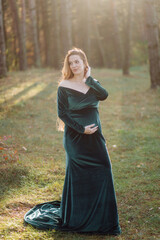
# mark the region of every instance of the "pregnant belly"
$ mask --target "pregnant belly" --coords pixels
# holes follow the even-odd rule
[[[71,128],[67,128],[64,135],[64,147],[66,151],[67,157],[67,165],[76,165],[86,167],[93,166],[97,166],[102,164],[105,165],[107,164],[106,160],[107,156],[105,141],[105,140],[101,132],[98,130],[94,133],[90,135],[91,134],[80,134],[72,129]]]
[[[80,124],[84,126],[89,125],[94,123],[94,124],[99,126],[100,128],[99,114],[97,108],[88,108],[86,109],[85,109],[77,111],[72,111],[70,114],[71,117]]]

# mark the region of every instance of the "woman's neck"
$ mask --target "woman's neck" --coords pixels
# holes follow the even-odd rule
[[[82,82],[82,81],[84,78],[84,73],[76,75],[74,75],[74,77],[72,79],[73,81],[78,82]]]

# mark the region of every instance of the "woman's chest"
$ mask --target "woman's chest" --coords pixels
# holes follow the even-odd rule
[[[71,110],[78,110],[86,108],[97,107],[99,102],[94,94],[90,91],[85,94],[77,92],[69,92],[67,93],[68,103],[68,109]]]

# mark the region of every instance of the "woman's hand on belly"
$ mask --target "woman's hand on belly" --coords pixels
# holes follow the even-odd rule
[[[85,125],[85,129],[84,134],[92,134],[98,130],[98,126],[95,126],[95,124],[91,124],[86,126]]]

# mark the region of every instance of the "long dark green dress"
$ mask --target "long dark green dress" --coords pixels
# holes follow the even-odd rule
[[[63,120],[65,124],[64,137],[64,146],[66,153],[66,173],[61,203],[57,201],[43,203],[36,206],[25,214],[24,220],[28,223],[40,229],[55,229],[64,231],[81,232],[93,232],[107,234],[120,234],[121,230],[120,229],[114,188],[110,161],[106,145],[105,140],[102,134],[98,108],[99,100],[105,100],[108,95],[107,91],[101,86],[99,82],[94,80],[91,76],[87,78],[86,83],[90,88],[86,94],[70,88],[59,86],[57,94],[58,112],[59,118]],[[94,123],[98,126],[98,130],[93,134],[84,134],[84,126]]]

